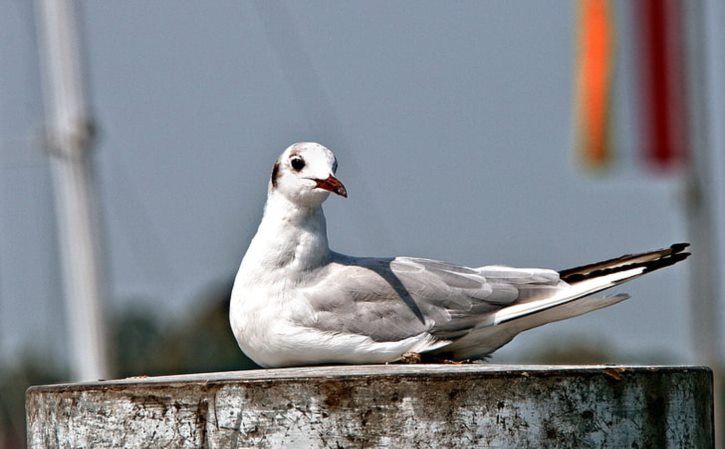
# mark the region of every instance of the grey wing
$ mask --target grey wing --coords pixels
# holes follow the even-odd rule
[[[365,335],[376,341],[396,341],[426,333],[431,336],[431,349],[440,347],[463,336],[492,313],[517,301],[536,296],[559,282],[558,273],[552,270],[518,269],[503,267],[470,268],[427,259],[401,257],[395,258],[358,258],[336,255],[334,262],[325,267],[314,284],[303,291],[314,313],[302,319],[304,325],[328,332]]]

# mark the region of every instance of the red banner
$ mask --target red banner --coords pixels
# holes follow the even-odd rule
[[[639,65],[640,77],[642,145],[644,159],[650,166],[658,170],[668,170],[684,164],[687,153],[687,125],[685,79],[685,64],[683,53],[685,35],[682,21],[684,14],[679,0],[637,0],[633,4],[637,10],[635,26],[640,46]]]

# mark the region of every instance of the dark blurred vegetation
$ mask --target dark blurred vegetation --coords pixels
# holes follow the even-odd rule
[[[149,375],[181,374],[199,372],[222,371],[248,369],[257,367],[240,350],[231,331],[228,319],[231,284],[216,287],[197,302],[207,306],[201,308],[188,319],[181,322],[164,326],[154,314],[143,308],[129,308],[119,314],[114,327],[115,357],[116,362],[114,371],[118,377]]]
[[[229,327],[228,316],[231,282],[210,289],[196,300],[198,307],[187,319],[171,323],[164,322],[147,306],[135,305],[113,314],[110,329],[112,348],[113,370],[115,377],[143,376],[248,369],[257,367],[239,349]],[[25,429],[24,392],[31,385],[68,382],[68,367],[52,365],[30,351],[12,366],[0,366],[0,449],[25,448]]]
[[[625,354],[613,349],[607,341],[577,336],[569,336],[536,344],[516,358],[528,364],[579,365],[608,364],[659,365],[676,363],[669,355],[650,352],[635,354]],[[496,363],[496,354],[494,353],[491,362]]]
[[[186,319],[172,323],[164,322],[146,306],[133,306],[116,313],[111,324],[111,331],[113,347],[114,373],[116,377],[143,376],[248,369],[257,367],[239,351],[228,323],[228,314],[231,283],[211,288],[197,299],[198,309]],[[0,449],[25,448],[24,391],[31,385],[65,382],[69,379],[66,367],[51,366],[47,361],[31,352],[12,366],[0,367]],[[559,341],[538,344],[517,360],[533,364],[601,364],[605,363],[664,364],[673,362],[666,357],[652,354],[622,356],[609,350],[605,342],[576,338],[564,338]],[[494,354],[491,363],[501,363]]]
[[[57,382],[61,380],[62,373],[48,366],[42,358],[34,355],[27,355],[12,367],[0,367],[0,449],[25,448],[25,436],[24,393],[26,388],[31,385]]]

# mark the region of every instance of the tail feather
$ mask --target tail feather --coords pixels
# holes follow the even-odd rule
[[[619,294],[607,296],[596,296],[597,293],[661,268],[667,267],[687,258],[690,254],[683,251],[690,245],[681,242],[665,249],[621,257],[566,270],[560,271],[561,287],[557,292],[546,298],[525,302],[520,302],[501,309],[484,322],[480,323],[467,335],[449,345],[433,351],[433,355],[446,354],[456,359],[465,358],[479,358],[491,353],[514,338],[520,332],[552,322],[562,320],[615,304],[628,298],[628,294]]]
[[[523,318],[554,308],[556,308],[583,298],[588,297],[596,293],[642,275],[645,269],[644,267],[634,267],[624,271],[620,271],[608,274],[595,278],[586,279],[563,288],[550,297],[530,302],[522,303],[504,308],[495,314],[493,320],[493,325],[501,324],[506,322]]]
[[[512,340],[515,336],[523,331],[544,325],[549,323],[567,319],[615,304],[630,297],[626,294],[618,294],[613,296],[595,297],[589,296],[555,306],[518,319],[514,319],[494,325],[474,328],[470,334],[448,346],[439,349],[433,352],[434,355],[442,355],[455,359],[483,358],[489,355],[499,348]]]
[[[587,279],[595,278],[605,275],[638,267],[645,267],[644,273],[649,272],[672,265],[687,258],[691,253],[683,252],[689,245],[689,243],[678,243],[672,245],[668,248],[642,253],[630,255],[625,255],[620,257],[586,265],[559,271],[561,280],[571,284]]]
[[[690,254],[682,251],[690,245],[686,243],[673,244],[670,248],[632,255],[627,255],[613,259],[567,270],[560,271],[560,278],[569,285],[550,297],[534,301],[516,304],[502,309],[493,316],[489,325],[497,325],[532,316],[551,309],[560,308],[565,305],[590,296],[653,271],[672,265],[687,258]],[[561,309],[562,315],[559,319],[567,318],[565,309]],[[581,310],[578,314],[585,313]]]

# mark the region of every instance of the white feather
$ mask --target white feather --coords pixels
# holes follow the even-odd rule
[[[631,278],[641,275],[644,271],[644,267],[638,267],[633,269],[615,273],[596,278],[585,280],[570,286],[561,289],[552,296],[548,298],[515,305],[507,307],[494,314],[488,325],[498,325],[509,321],[568,303],[611,287]]]

